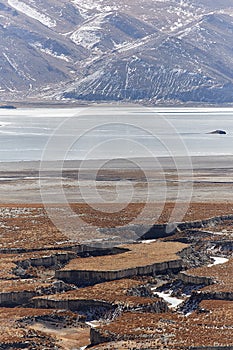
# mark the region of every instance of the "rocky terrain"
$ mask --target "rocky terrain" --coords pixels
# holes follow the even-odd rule
[[[102,247],[92,246],[83,243],[82,235],[76,237],[76,241],[71,241],[54,228],[43,208],[38,205],[2,205],[0,209],[1,223],[0,272],[0,349],[82,349],[88,348],[95,349],[232,349],[233,345],[232,327],[233,317],[232,269],[233,259],[233,231],[232,206],[224,204],[196,203],[191,204],[184,221],[167,237],[158,229],[165,221],[173,204],[167,203],[159,224],[155,224],[153,231],[156,239],[146,240],[146,235],[134,243],[105,247],[106,231]],[[109,234],[111,239],[111,228]]]
[[[0,27],[0,54],[1,66],[0,89],[2,101],[23,101],[30,103],[41,101],[68,102],[78,101],[84,103],[96,101],[108,101],[142,102],[146,104],[173,104],[195,103],[220,104],[233,102],[232,85],[232,59],[233,6],[230,0],[223,1],[165,0],[121,1],[104,0],[98,1],[88,0],[36,1],[28,0],[1,0],[0,5],[1,22]]]

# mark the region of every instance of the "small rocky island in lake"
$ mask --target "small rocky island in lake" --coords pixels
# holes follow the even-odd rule
[[[227,134],[227,132],[223,130],[217,130],[213,131],[208,133],[209,134]]]
[[[16,107],[12,105],[0,105],[0,109],[16,109]]]

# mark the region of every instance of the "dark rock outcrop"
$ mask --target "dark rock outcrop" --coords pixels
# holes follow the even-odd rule
[[[213,131],[208,133],[209,134],[227,134],[227,132],[223,130],[217,130]]]
[[[16,107],[12,105],[0,105],[0,109],[16,109]]]

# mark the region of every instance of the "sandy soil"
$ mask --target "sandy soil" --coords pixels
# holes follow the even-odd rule
[[[109,202],[116,200],[116,191],[120,191],[120,202],[128,202],[132,184],[133,188],[133,196],[130,202],[159,201],[176,201],[178,196],[179,201],[191,200],[195,202],[225,201],[232,202],[233,176],[233,157],[229,156],[219,157],[192,157],[192,170],[188,165],[187,158],[176,159],[176,165],[173,160],[168,158],[158,158],[162,169],[158,169],[157,165],[149,159],[139,159],[141,166],[140,170],[132,163],[121,160],[115,160],[108,163],[100,170],[98,161],[89,161],[84,165],[85,169],[79,171],[80,161],[67,161],[64,165],[61,176],[60,163],[54,162],[43,164],[43,171],[40,173],[40,162],[1,163],[0,174],[0,203],[40,203],[44,201],[55,203],[61,202],[61,192],[65,194],[65,199],[69,202],[83,203],[84,201],[92,203],[99,202],[99,199]],[[148,187],[151,195],[147,197]],[[44,195],[41,199],[41,189]],[[97,194],[93,191],[97,188]]]
[[[80,349],[82,347],[89,345],[90,331],[88,327],[77,328],[79,327],[74,327],[58,329],[50,328],[40,323],[36,323],[31,326],[28,328],[33,330],[42,332],[47,335],[51,336],[56,339],[57,339],[58,345],[62,346],[62,350]]]

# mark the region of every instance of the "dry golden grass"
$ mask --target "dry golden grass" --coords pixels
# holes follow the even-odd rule
[[[141,297],[134,296],[128,295],[128,290],[132,288],[138,287],[143,284],[139,280],[129,279],[123,279],[114,281],[97,284],[90,287],[82,288],[64,293],[54,295],[46,296],[46,299],[61,300],[95,300],[107,302],[117,305],[126,305],[130,307],[143,306],[152,304],[160,300],[159,298]]]
[[[143,244],[144,243],[139,244],[123,245],[122,248],[128,249],[128,251],[124,253],[115,255],[110,255],[101,257],[80,258],[74,259],[67,264],[62,270],[77,270],[108,271],[116,271],[128,269],[138,267],[146,266],[158,263],[166,262],[170,261],[179,260],[177,253],[181,251],[189,245],[177,242],[153,242],[155,243]]]
[[[11,279],[13,280],[0,280],[0,294],[2,293],[21,292],[35,292],[44,288],[48,288],[51,285],[42,281],[38,281],[33,279],[23,280],[19,279],[15,280]]]
[[[10,211],[20,209],[29,209],[30,212],[20,215],[1,216],[0,235],[0,248],[13,248],[34,249],[52,247],[60,247],[69,245],[70,238],[64,233],[61,233],[50,220],[45,210],[42,205],[35,204],[27,205],[18,204],[6,205],[1,204],[0,210],[6,209]],[[140,213],[145,204],[137,203],[132,203],[123,210],[117,213],[105,213],[96,211],[84,204],[72,204],[73,211],[81,215],[85,223],[101,227],[117,227],[129,223]],[[181,214],[184,216],[183,220],[188,221],[210,218],[210,217],[224,215],[233,213],[233,205],[230,203],[191,203],[186,213],[185,207],[181,202],[180,208]],[[168,221],[175,204],[171,202],[166,204],[161,214],[157,223],[164,223]],[[156,213],[161,207],[161,203],[150,203],[148,211],[148,216],[152,213]],[[79,243],[83,238],[88,239],[87,235],[81,236],[80,227],[77,227],[74,237]],[[142,224],[147,222],[147,217],[143,216],[142,220]],[[93,238],[93,231],[90,237]],[[62,244],[60,242],[68,242]],[[59,208],[59,205],[55,206]]]
[[[34,333],[34,336],[31,336],[30,330],[24,325],[18,322],[28,317],[32,317],[50,315],[57,315],[61,316],[61,312],[54,310],[33,309],[21,308],[0,308],[0,343],[5,343],[24,342],[29,341],[30,345],[34,342],[39,344],[40,340],[40,337],[36,338],[38,334]],[[72,318],[76,317],[76,315],[69,312],[63,312],[64,316]],[[44,339],[46,343],[49,339]]]
[[[205,266],[193,269],[186,271],[186,274],[194,276],[208,277],[212,279],[215,283],[206,287],[203,288],[202,291],[208,292],[233,292],[233,282],[232,278],[233,268],[233,259],[230,259],[229,261],[223,264],[220,264],[208,267],[209,266]]]
[[[211,305],[203,302],[202,306],[207,309],[207,313],[194,313],[188,317],[180,314],[170,313],[159,314],[139,313],[125,313],[111,323],[102,326],[96,329],[100,334],[113,340],[138,340],[135,349],[141,349],[140,344],[145,343],[150,344],[151,341],[152,346],[165,344],[170,349],[182,349],[182,346],[209,346],[218,345],[222,346],[226,345],[233,346],[233,334],[232,330],[233,314],[233,302],[220,302]],[[108,349],[107,344],[102,346],[92,347],[98,349]],[[154,348],[149,346],[149,348]]]
[[[50,250],[48,251],[38,251],[26,253],[18,254],[0,254],[0,280],[3,279],[13,279],[17,278],[13,271],[16,267],[17,266],[17,262],[20,262],[26,260],[37,258],[41,258],[45,256],[47,257],[62,253],[63,255],[65,251],[54,251]]]

